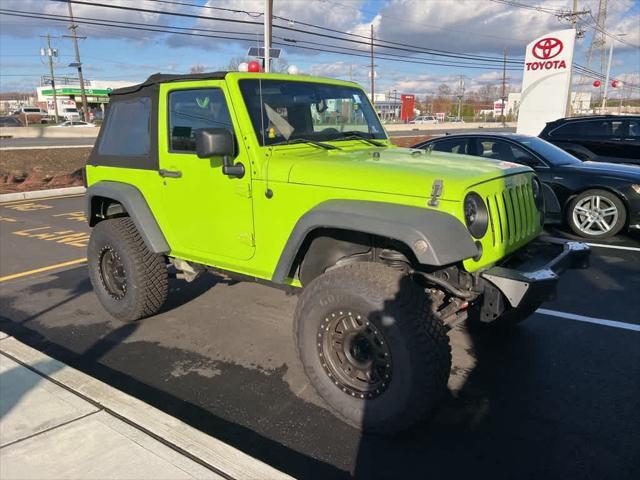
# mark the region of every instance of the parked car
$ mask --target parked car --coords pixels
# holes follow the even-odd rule
[[[546,223],[565,223],[579,236],[590,239],[611,237],[626,228],[640,229],[640,167],[602,162],[581,161],[558,147],[537,137],[506,133],[486,134],[458,134],[442,137],[417,144],[413,148],[470,155],[512,163],[527,165],[534,169],[542,181],[546,212]]]
[[[413,120],[408,123],[413,124],[437,124],[438,122],[437,118],[434,116],[418,116]]]
[[[19,119],[14,116],[2,116],[4,117],[0,117],[0,127],[22,127],[23,125],[20,121]]]
[[[58,128],[62,127],[67,128],[72,127],[70,128],[85,127],[96,127],[96,125],[95,124],[82,121],[66,121],[56,126],[53,128]]]
[[[584,117],[564,118],[548,123],[539,136],[565,150],[581,160],[604,162],[640,164],[640,116],[601,115]]]

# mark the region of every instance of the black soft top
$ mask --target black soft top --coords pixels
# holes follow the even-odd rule
[[[139,84],[116,89],[111,92],[110,96],[123,95],[127,95],[138,92],[146,87],[169,82],[191,80],[215,80],[224,79],[228,71],[220,71],[218,72],[197,73],[181,74],[168,74],[156,73],[149,76],[147,80]]]

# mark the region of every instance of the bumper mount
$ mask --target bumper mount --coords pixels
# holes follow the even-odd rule
[[[545,301],[554,298],[559,277],[566,269],[587,268],[589,264],[590,247],[583,243],[554,237],[544,236],[534,241],[502,265],[487,269],[480,275],[484,293],[480,313],[481,321],[491,322],[506,313],[513,314],[514,311],[527,314],[532,312]]]

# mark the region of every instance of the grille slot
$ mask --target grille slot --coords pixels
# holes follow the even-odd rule
[[[528,183],[508,188],[501,192],[486,197],[486,201],[489,211],[489,222],[492,233],[493,246],[503,246],[507,248],[530,236],[536,229],[536,209],[532,199],[532,191]]]

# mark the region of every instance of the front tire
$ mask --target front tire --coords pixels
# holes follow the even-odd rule
[[[448,336],[442,323],[430,314],[429,300],[424,290],[409,277],[397,270],[376,263],[355,263],[329,271],[310,282],[302,292],[296,309],[294,321],[296,342],[299,358],[312,385],[334,413],[356,428],[382,433],[391,433],[403,430],[420,420],[438,401],[445,391],[451,368],[451,356]]]
[[[88,248],[88,265],[90,279],[98,299],[108,313],[121,321],[132,321],[153,315],[162,307],[168,295],[168,275],[164,257],[150,252],[130,217],[122,217],[101,221],[92,231]]]
[[[579,194],[571,201],[567,210],[567,219],[570,227],[575,234],[584,238],[591,239],[608,238],[614,236],[624,227],[626,220],[626,209],[621,200],[614,194],[605,190],[593,189]]]

